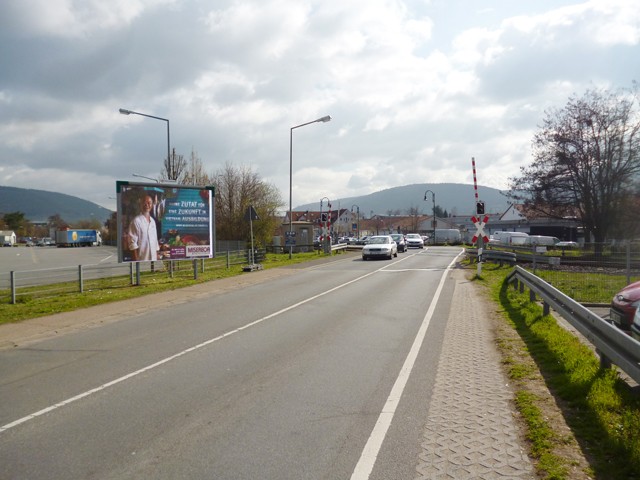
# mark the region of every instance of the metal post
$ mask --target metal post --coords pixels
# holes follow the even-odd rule
[[[82,265],[79,265],[78,268],[79,287],[79,292],[82,293],[83,293],[83,270]]]
[[[10,274],[11,294],[11,304],[15,304],[16,302],[16,286],[15,271],[11,271]]]
[[[292,140],[293,130],[313,123],[322,122],[327,122],[331,120],[331,116],[324,116],[313,121],[294,126],[290,128],[290,167],[289,198],[289,259],[293,258],[292,257],[293,238],[292,217]]]

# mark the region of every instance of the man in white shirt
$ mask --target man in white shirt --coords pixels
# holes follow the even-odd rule
[[[151,217],[151,213],[153,206],[153,198],[149,195],[145,195],[140,202],[140,207],[141,213],[134,218],[131,222],[128,229],[129,241],[128,247],[132,254],[132,261],[154,261],[158,259],[159,244],[155,220]]]

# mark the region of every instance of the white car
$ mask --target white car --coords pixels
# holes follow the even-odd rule
[[[398,256],[398,251],[396,243],[390,235],[382,235],[378,236],[372,236],[367,239],[367,244],[362,247],[362,259],[365,260],[372,258],[384,258],[391,259]]]
[[[410,233],[406,235],[406,244],[408,248],[424,248],[424,241],[422,238],[422,236],[416,233]]]

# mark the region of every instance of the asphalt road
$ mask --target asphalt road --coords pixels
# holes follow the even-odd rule
[[[203,292],[187,301],[163,302],[158,298],[97,328],[82,330],[0,352],[0,478],[95,479],[153,478],[288,479],[386,478],[384,472],[393,471],[397,478],[413,478],[453,291],[446,270],[461,249],[442,247],[404,253],[392,261],[363,261],[354,256],[309,268],[296,268],[257,284],[239,282],[236,288]],[[371,475],[367,472],[366,462],[373,463]]]
[[[40,247],[30,247],[21,246],[17,247],[8,247],[0,248],[0,275],[4,275],[12,271],[25,271],[67,267],[81,265],[108,263],[106,264],[117,263],[117,248],[111,246],[68,248],[58,248],[54,246]]]

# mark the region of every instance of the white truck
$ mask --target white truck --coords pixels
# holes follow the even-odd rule
[[[435,229],[435,243],[438,244],[444,244],[444,243],[456,245],[462,243],[462,239],[461,232],[457,229]]]
[[[492,234],[493,243],[498,243],[502,245],[513,245],[522,246],[527,245],[529,235],[523,232],[505,231],[497,231]]]

